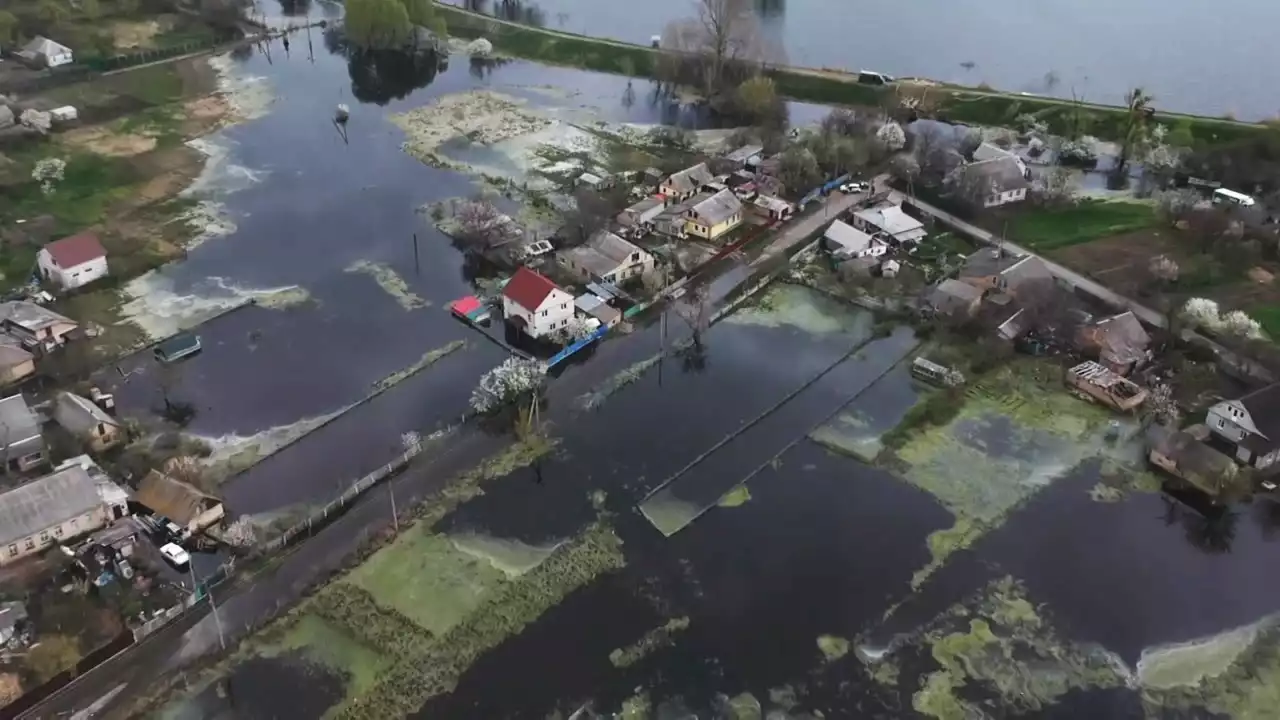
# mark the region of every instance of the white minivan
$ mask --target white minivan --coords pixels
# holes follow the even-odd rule
[[[1212,202],[1215,204],[1234,204],[1243,207],[1251,207],[1255,205],[1255,199],[1248,195],[1224,188],[1219,188],[1213,191]]]

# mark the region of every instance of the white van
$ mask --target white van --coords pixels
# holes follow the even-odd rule
[[[1244,207],[1251,207],[1255,205],[1255,199],[1248,195],[1224,188],[1219,188],[1213,191],[1212,201],[1215,205],[1229,203]]]

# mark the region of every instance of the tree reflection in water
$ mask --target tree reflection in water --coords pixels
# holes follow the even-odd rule
[[[324,31],[324,47],[333,54],[346,57],[353,96],[360,102],[381,105],[406,97],[414,91],[427,86],[433,81],[440,67],[441,55],[420,42],[417,48],[386,50],[362,49],[349,45],[339,27],[330,27]]]

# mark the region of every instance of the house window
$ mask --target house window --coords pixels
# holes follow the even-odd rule
[[[10,557],[15,557],[18,553],[18,548],[16,544],[10,544],[8,547],[8,553]]]
[[[35,543],[33,538],[29,537],[25,541],[24,545],[27,550],[31,550],[35,548]]]
[[[50,535],[48,531],[43,531],[40,535],[40,540],[42,544],[50,542]]]
[[[57,537],[63,537],[64,533],[63,527],[60,525],[54,529],[54,535]]]
[[[1221,417],[1217,417],[1216,420],[1216,426],[1219,428],[1223,428],[1225,427],[1225,423],[1223,419]]]
[[[540,313],[543,317],[547,317],[549,312],[548,310],[544,310]]]

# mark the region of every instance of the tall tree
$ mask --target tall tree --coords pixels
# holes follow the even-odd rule
[[[398,0],[348,0],[346,4],[346,16],[345,25],[348,39],[354,45],[362,49],[381,49],[396,48],[405,45],[410,36],[412,27],[406,7]]]
[[[1137,154],[1146,142],[1148,121],[1151,111],[1151,103],[1154,98],[1139,87],[1135,87],[1125,95],[1125,104],[1127,109],[1124,120],[1124,128],[1121,140],[1121,145],[1114,172],[1116,176],[1122,177],[1128,162],[1132,155]]]
[[[663,45],[677,54],[674,64],[679,65],[691,55],[702,64],[701,80],[702,88],[709,99],[731,90],[736,84],[728,72],[735,63],[758,61],[765,59],[758,25],[748,0],[697,0],[698,18],[691,20],[681,20],[668,25],[664,32]]]
[[[433,20],[436,14],[432,0],[402,0],[405,9],[410,22],[415,25],[419,25],[430,28]]]
[[[57,26],[67,19],[69,13],[68,9],[56,0],[40,0],[36,7],[36,17],[43,23],[52,28]]]

